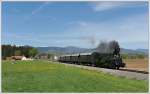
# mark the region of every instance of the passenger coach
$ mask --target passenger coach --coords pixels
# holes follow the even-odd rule
[[[86,53],[72,54],[59,56],[58,60],[61,62],[69,63],[78,64],[86,65],[91,66],[102,67],[106,68],[119,69],[121,67],[125,67],[125,63],[123,63],[121,56],[118,54],[102,53],[95,52],[91,53]]]

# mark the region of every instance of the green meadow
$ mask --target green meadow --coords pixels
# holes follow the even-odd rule
[[[2,92],[45,92],[43,93],[52,92],[148,92],[148,81],[141,80],[129,79],[122,77],[117,77],[109,74],[105,74],[101,72],[94,71],[83,69],[78,68],[70,66],[67,66],[63,64],[57,63],[50,61],[46,61],[36,60],[34,61],[15,61],[17,63],[13,64],[12,63],[13,61],[2,61]]]

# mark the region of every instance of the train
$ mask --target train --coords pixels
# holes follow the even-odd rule
[[[73,64],[84,65],[97,67],[106,68],[115,69],[119,69],[121,67],[125,67],[125,62],[124,64],[122,58],[120,54],[113,52],[115,53],[104,53],[92,52],[90,53],[84,53],[72,54],[62,55],[58,57],[58,61],[60,62],[67,63],[71,63]]]

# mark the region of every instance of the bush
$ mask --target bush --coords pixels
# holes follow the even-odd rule
[[[137,54],[137,58],[144,59],[146,57],[142,54]]]
[[[121,55],[123,59],[144,59],[145,57],[145,55],[143,54],[123,54]]]

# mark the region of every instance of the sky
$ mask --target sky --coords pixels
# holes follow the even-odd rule
[[[47,2],[2,2],[2,44],[23,45],[28,45],[36,47],[40,47],[53,46],[59,47],[74,46],[84,48],[95,48],[102,41],[109,41],[114,40],[118,41],[122,48],[133,49],[148,49],[148,2],[111,2],[113,1],[105,2],[100,1],[94,2],[54,2]]]

